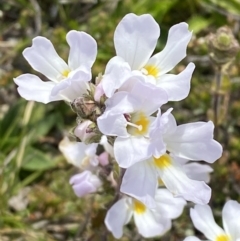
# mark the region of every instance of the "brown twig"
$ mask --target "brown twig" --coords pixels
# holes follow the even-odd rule
[[[219,93],[221,85],[222,74],[221,71],[221,67],[218,66],[217,68],[216,66],[216,70],[215,85],[213,99],[213,111],[214,117],[213,117],[215,128],[215,138],[218,139],[218,131],[219,113]]]

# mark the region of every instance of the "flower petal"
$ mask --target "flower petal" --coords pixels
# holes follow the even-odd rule
[[[161,88],[157,88],[153,85],[149,83],[145,83],[142,81],[136,81],[132,89],[131,90],[131,95],[137,99],[142,112],[143,111],[149,115],[153,114],[156,111],[164,104],[168,102],[168,96],[166,92],[166,91]],[[136,75],[135,78],[137,77]]]
[[[146,206],[150,208],[154,208],[155,207],[155,203],[154,199],[157,186],[157,174],[156,172],[150,164],[146,161],[142,161],[135,164],[128,168],[127,169],[123,177],[120,191],[131,196],[145,204]]]
[[[79,70],[75,72],[70,77],[66,79],[61,81],[60,83],[56,84],[51,93],[51,94],[53,97],[57,95],[68,101],[72,101],[77,98],[82,96],[87,93],[87,89],[89,89],[89,82],[88,82],[91,78],[91,74],[82,70]]]
[[[169,74],[164,75],[159,77],[157,81],[157,86],[160,87],[166,91],[168,95],[169,101],[178,101],[182,100],[188,96],[190,89],[190,83],[193,71],[194,71],[195,67],[194,63],[189,63],[187,67],[182,72],[177,75]]]
[[[131,68],[134,70],[142,68],[148,60],[152,54],[156,45],[158,38],[160,34],[160,30],[158,25],[151,15],[147,14],[142,15],[138,16],[132,13],[126,15],[121,21],[118,25],[115,31],[114,36],[114,43],[117,55],[121,57],[130,64]]]
[[[223,225],[226,232],[228,234],[231,236],[232,240],[236,240],[240,239],[240,205],[237,201],[229,200],[224,206],[222,213]]]
[[[210,179],[210,173],[214,171],[213,170],[209,165],[206,165],[198,163],[190,162],[192,163],[187,163],[182,166],[183,169],[186,174],[189,178],[194,180],[203,181],[207,183],[209,183]]]
[[[190,214],[191,218],[195,228],[202,232],[209,240],[216,240],[217,237],[223,235],[225,235],[225,233],[222,228],[219,227],[216,223],[213,217],[213,215],[211,209],[208,205],[195,205],[194,209],[192,208],[191,207]]]
[[[71,177],[70,181],[69,181],[77,197],[82,197],[90,193],[93,193],[97,191],[97,190],[102,184],[101,180],[95,175],[90,172],[90,171],[87,170],[79,174],[77,174]]]
[[[112,232],[113,236],[118,239],[122,237],[123,233],[123,226],[129,222],[132,215],[132,211],[130,210],[128,205],[127,202],[127,198],[122,198],[113,205],[108,211],[104,221],[109,231]]]
[[[18,91],[21,97],[25,98],[27,100],[31,100],[39,102],[46,104],[52,101],[62,100],[63,98],[59,96],[56,96],[52,97],[51,94],[52,89],[55,87],[55,83],[51,82],[52,81],[44,82],[38,77],[34,75],[30,74],[23,74],[16,78],[14,78],[14,82],[18,85]]]
[[[171,27],[169,31],[168,38],[165,48],[159,53],[155,55],[148,61],[147,65],[152,65],[158,67],[159,70],[160,68],[160,75],[162,75],[168,72],[174,68],[186,55],[186,52],[187,46],[191,38],[192,34],[188,29],[188,24],[183,22],[182,22]]]
[[[97,118],[97,124],[100,131],[105,135],[113,136],[128,137],[129,135],[126,128],[127,124],[126,118],[125,118],[123,114],[116,114],[111,112],[111,110],[109,111],[105,111],[104,114]]]
[[[59,78],[61,78],[64,72],[65,71],[69,71],[69,67],[68,66],[59,56],[56,52],[52,44],[48,39],[44,37],[38,36],[39,37],[35,37],[32,41],[32,46],[27,48],[23,51],[23,55],[32,67],[32,68],[41,73],[51,80],[57,82]]]
[[[161,217],[154,212],[156,211],[152,211],[148,209],[145,209],[147,210],[143,213],[138,214],[137,212],[134,212],[134,220],[139,232],[143,237],[148,238],[160,235],[162,235],[171,228],[171,220],[164,217]]]
[[[131,70],[129,64],[124,60],[120,57],[116,56],[115,57],[111,59],[108,63],[106,67],[106,70],[102,80],[102,86],[105,93],[107,97],[111,97],[117,89],[119,89],[122,85],[128,78],[131,74]]]
[[[165,157],[160,157],[160,159],[158,159],[158,163],[156,165],[156,161],[154,161],[155,164],[160,177],[163,182],[169,191],[172,192],[175,197],[182,197],[187,200],[199,204],[204,204],[208,203],[211,196],[211,191],[210,187],[205,184],[205,183],[201,181],[197,181],[189,179],[185,173],[183,171],[180,165],[177,164],[174,160],[174,159],[167,155],[166,155],[165,159],[161,159]]]
[[[162,216],[166,218],[173,219],[178,217],[182,214],[184,206],[186,205],[186,201],[182,198],[177,198],[173,197],[172,193],[171,193],[166,189],[160,188],[158,189],[157,189],[155,197],[156,204],[156,208],[157,212],[161,214]]]
[[[130,136],[132,137],[125,138],[117,137],[117,138],[114,143],[114,153],[117,163],[118,161],[119,166],[123,168],[127,168],[138,162],[148,159],[151,155],[149,151],[149,144],[150,146],[149,140],[143,137],[138,137]]]
[[[217,141],[213,140],[213,133],[214,125],[210,120],[209,122],[198,122],[186,124],[181,125],[177,126],[176,131],[169,134],[167,133],[164,134],[164,140],[167,145],[167,150],[177,156],[191,160],[203,160],[207,162],[212,163],[222,156],[222,147]]]
[[[87,33],[73,30],[69,31],[66,37],[68,43],[70,47],[70,49],[68,61],[69,66],[71,70],[75,70],[80,67],[83,66],[89,69],[91,68],[96,58],[97,52],[97,44],[94,38],[93,38],[88,34]]]

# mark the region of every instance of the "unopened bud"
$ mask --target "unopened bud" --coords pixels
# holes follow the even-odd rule
[[[96,128],[96,124],[89,120],[85,120],[87,121],[84,121],[77,126],[74,131],[75,136],[79,138],[81,141],[86,143],[87,142],[95,135],[96,135],[94,131]]]
[[[70,183],[77,197],[82,197],[90,193],[93,193],[97,191],[97,190],[102,184],[101,180],[95,175],[90,172],[90,171],[87,170],[81,173],[76,175],[75,175],[70,179]]]
[[[83,119],[88,119],[94,122],[96,122],[96,119],[101,115],[104,110],[103,107],[100,107],[99,104],[92,100],[87,97],[77,97],[71,104],[71,106],[74,112],[75,111],[78,115],[78,116],[82,118]]]
[[[235,38],[231,30],[231,29],[226,26],[219,28],[216,33],[217,34],[213,34],[211,33],[208,37],[208,38],[209,55],[213,62],[218,65],[222,65],[226,64],[230,62],[234,59],[236,55],[239,50],[239,44]]]

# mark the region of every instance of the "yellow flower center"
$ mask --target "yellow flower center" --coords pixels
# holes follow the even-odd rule
[[[127,127],[128,133],[132,135],[144,135],[148,132],[148,128],[150,123],[150,121],[146,115],[142,112],[137,112],[139,113],[134,113],[131,117],[131,122],[127,122],[128,126]]]
[[[139,214],[143,214],[146,210],[146,206],[141,202],[137,200],[134,200],[133,203],[134,207],[134,211]]]
[[[158,77],[160,70],[159,72],[159,68],[153,65],[146,65],[144,68],[144,69],[146,73],[146,75],[151,75],[156,78]]]
[[[230,237],[228,235],[222,234],[224,235],[217,236],[216,240],[214,241],[230,241]]]
[[[67,78],[70,72],[70,70],[65,70],[62,72],[62,76],[65,78]]]
[[[169,155],[167,154],[166,154],[162,155],[162,156],[158,158],[154,158],[154,163],[158,168],[163,169],[170,166],[171,164],[171,159]]]

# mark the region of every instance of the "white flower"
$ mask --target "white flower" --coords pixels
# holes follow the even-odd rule
[[[87,194],[96,192],[97,190],[102,184],[101,180],[94,174],[89,171],[90,170],[86,170],[79,174],[77,174],[71,177],[70,181],[69,181],[76,195],[76,196],[81,197],[87,195]]]
[[[170,29],[166,46],[161,52],[151,56],[156,46],[160,33],[160,29],[158,25],[151,15],[147,14],[139,16],[131,13],[126,15],[117,26],[114,35],[114,43],[117,56],[110,60],[107,66],[103,80],[103,88],[105,93],[109,97],[124,83],[129,76],[130,71],[143,75],[146,81],[154,84],[159,87],[163,88],[168,94],[170,101],[178,101],[184,99],[188,95],[190,88],[190,81],[195,65],[191,62],[179,75],[167,74],[166,73],[173,69],[186,55],[186,49],[192,35],[186,23],[180,23],[175,25]]]
[[[167,102],[167,96],[164,90],[157,88],[141,81],[141,76],[134,76],[133,84],[129,92],[121,91],[116,93],[106,101],[106,111],[96,120],[100,131],[104,134],[110,136],[117,136],[117,137],[114,143],[114,153],[116,160],[121,167],[126,168],[132,165],[153,155],[160,155],[166,151],[159,136],[153,138],[151,137],[155,127],[154,122],[156,118],[151,116],[161,105]]]
[[[19,86],[18,89],[19,94],[24,98],[28,100],[32,100],[44,103],[59,100],[66,100],[71,101],[85,93],[88,87],[88,83],[91,79],[91,68],[95,60],[97,52],[97,45],[95,40],[89,35],[83,32],[72,30],[65,36],[70,47],[70,51],[67,64],[59,57],[50,41],[44,37],[39,36],[33,39],[33,45],[23,51],[23,55],[32,67],[32,68],[46,76],[50,81],[45,82],[41,81],[39,77],[31,74],[24,74],[14,79],[15,83]]]
[[[211,196],[211,189],[203,182],[203,178],[201,177],[199,182],[199,177],[194,180],[190,179],[186,174],[182,165],[177,159],[178,157],[185,158],[189,160],[203,160],[212,163],[222,155],[222,148],[220,144],[213,139],[213,126],[212,122],[198,122],[177,126],[174,118],[169,110],[160,117],[160,113],[155,121],[159,127],[159,130],[154,133],[157,137],[163,135],[163,140],[167,150],[170,154],[165,153],[165,154],[158,157],[154,156],[140,162],[137,162],[126,170],[121,187],[121,192],[125,193],[141,201],[151,207],[154,203],[153,201],[159,178],[169,190],[177,197],[180,196],[187,200],[200,204],[204,204],[208,203]],[[195,174],[191,177],[194,178]]]
[[[194,209],[191,209],[190,214],[193,223],[196,229],[202,232],[206,237],[208,239],[212,241],[240,241],[240,204],[236,201],[230,200],[226,202],[223,208],[222,214],[222,218],[224,230],[216,224],[211,209],[208,205],[195,205]]]
[[[98,157],[96,154],[96,150],[98,145],[97,143],[93,143],[88,145],[81,142],[71,142],[66,136],[59,144],[59,148],[69,163],[83,170],[89,169],[93,169],[93,167],[96,167],[99,163]]]
[[[155,197],[156,205],[155,209],[151,209],[147,208],[144,204],[134,199],[129,197],[125,197],[116,202],[108,211],[105,219],[105,223],[107,227],[112,233],[114,237],[118,239],[122,237],[123,233],[123,226],[129,222],[132,216],[133,216],[136,225],[139,233],[146,238],[162,235],[171,228],[171,220],[180,216],[186,203],[183,199],[177,198],[173,198],[171,194],[165,189],[158,189]]]

